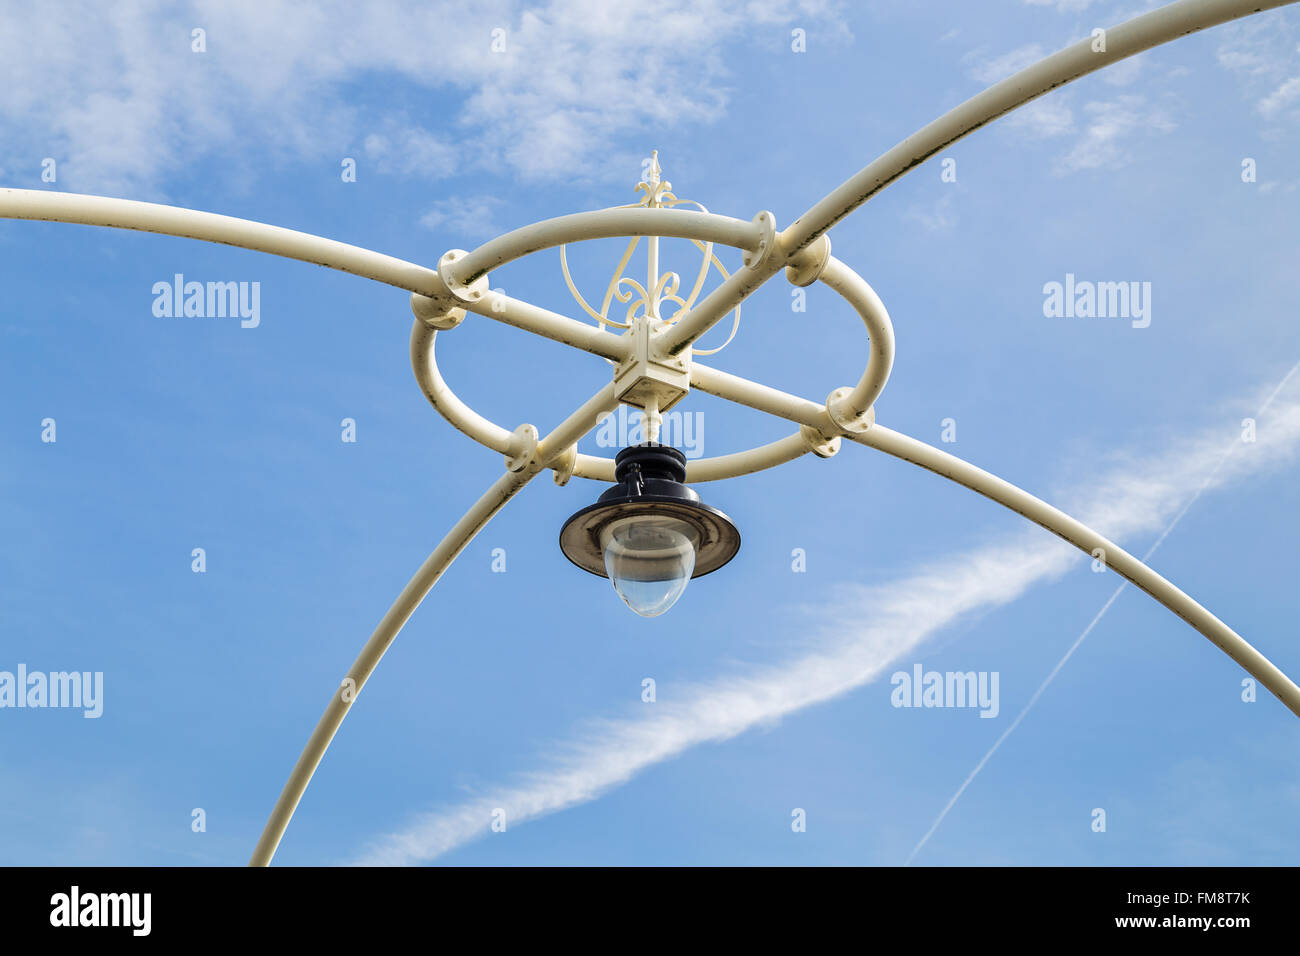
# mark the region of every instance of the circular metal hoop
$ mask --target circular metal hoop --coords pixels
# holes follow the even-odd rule
[[[481,283],[490,268],[512,262],[532,252],[588,239],[648,236],[690,239],[727,245],[750,255],[761,249],[766,232],[757,221],[746,222],[722,215],[683,210],[621,207],[545,220],[503,235],[442,266],[453,271],[455,281]],[[894,357],[894,335],[888,312],[870,285],[841,261],[829,255],[829,244],[820,254],[816,278],[841,295],[861,317],[868,332],[870,352],[866,368],[857,387],[836,389],[836,405],[827,422],[865,422],[888,378]],[[429,402],[455,428],[486,447],[508,456],[516,454],[511,431],[480,415],[456,396],[439,371],[433,346],[438,329],[424,317],[416,317],[411,336],[411,360],[416,379]],[[812,452],[822,455],[835,434],[815,435],[804,427],[786,438],[740,452],[688,461],[688,482],[721,480],[771,468]],[[556,469],[556,481],[563,483],[571,475],[606,482],[614,481],[614,459],[575,453],[562,470]],[[786,277],[803,285],[814,281],[807,268],[790,271]],[[484,308],[469,307],[491,318],[492,304]]]

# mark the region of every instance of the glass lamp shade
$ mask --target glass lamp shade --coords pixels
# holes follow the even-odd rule
[[[675,517],[649,514],[618,519],[602,529],[601,538],[606,573],[618,594],[629,608],[642,617],[656,617],[671,608],[681,596],[695,569],[697,531],[690,524]]]
[[[697,492],[685,484],[686,458],[679,450],[653,442],[623,448],[616,457],[616,484],[603,492],[596,502],[571,515],[560,530],[559,546],[573,564],[595,575],[609,578],[625,604],[639,615],[650,618],[663,614],[679,599],[689,580],[711,573],[729,562],[740,549],[740,532],[725,513],[701,501]]]

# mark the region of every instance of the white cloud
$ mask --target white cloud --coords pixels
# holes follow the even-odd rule
[[[1264,132],[1266,137],[1273,138],[1290,133],[1296,117],[1295,107],[1300,100],[1300,76],[1296,73],[1297,30],[1292,19],[1275,13],[1265,22],[1250,20],[1228,25],[1217,51],[1218,63],[1235,76],[1246,94],[1256,98],[1255,110],[1264,120],[1280,124],[1275,128]]]
[[[1045,532],[1030,530],[1009,539],[945,560],[885,586],[846,592],[842,619],[805,656],[684,689],[673,702],[659,702],[651,718],[616,718],[593,723],[558,751],[548,767],[462,804],[426,812],[398,831],[375,840],[357,861],[385,866],[425,862],[488,832],[494,808],[505,809],[510,826],[589,801],[647,768],[702,743],[721,741],[852,690],[879,677],[891,663],[967,613],[1011,602],[1032,586],[1063,575],[1082,558],[1074,549]],[[1223,449],[1235,430],[1217,428],[1186,441],[1161,456],[1125,459],[1108,474],[1095,475],[1075,508],[1080,519],[1117,539],[1161,529],[1193,495],[1292,460],[1300,448],[1300,404],[1294,387],[1278,397],[1257,433],[1258,439],[1225,462]]]
[[[365,157],[382,173],[438,179],[455,173],[458,162],[458,150],[449,137],[436,135],[409,122],[406,117],[387,117],[379,130],[368,134],[362,144]]]
[[[1254,51],[1239,50],[1220,48],[1217,54],[1217,60],[1220,65],[1229,70],[1250,74],[1266,73],[1270,71],[1269,64],[1260,54]]]
[[[1260,101],[1257,106],[1258,111],[1267,118],[1272,119],[1284,108],[1293,104],[1300,98],[1300,76],[1295,76],[1286,80],[1271,93]]]
[[[1139,138],[1152,132],[1168,132],[1174,128],[1173,122],[1159,110],[1147,108],[1143,98],[1135,95],[1123,95],[1114,100],[1090,102],[1083,107],[1089,118],[1080,137],[1070,150],[1056,160],[1056,171],[1061,174],[1089,169],[1121,167],[1131,160],[1131,146]]]
[[[1035,139],[1054,137],[1064,135],[1074,130],[1074,118],[1071,110],[1063,98],[1050,95],[1027,104],[1006,117],[1006,124],[1009,128],[1018,130]]]
[[[932,202],[914,204],[904,213],[904,218],[917,223],[929,232],[949,232],[956,226],[958,218],[953,208],[952,193],[950,188],[940,198]]]
[[[1252,18],[1224,25],[1218,31],[1220,41],[1216,51],[1217,61],[1222,67],[1247,79],[1260,78],[1265,81],[1275,82],[1294,69],[1295,33],[1288,18],[1274,13],[1265,18]]]
[[[1133,84],[1138,78],[1146,61],[1142,56],[1136,56],[1122,60],[1109,66],[1101,72],[1100,76],[1105,83],[1114,86],[1127,86]]]
[[[1096,0],[1024,0],[1025,4],[1036,6],[1051,6],[1056,8],[1060,12],[1078,12],[1087,9]]]
[[[206,159],[225,164],[373,155],[380,169],[403,175],[442,175],[468,167],[502,167],[525,177],[583,176],[601,168],[616,135],[670,123],[709,122],[723,115],[729,94],[724,50],[737,41],[760,42],[786,35],[772,26],[797,21],[826,43],[845,33],[831,4],[814,0],[661,0],[650,14],[595,0],[551,0],[527,10],[516,0],[487,0],[478,4],[373,2],[363,7],[341,2],[288,6],[257,0],[176,7],[148,0],[134,4],[63,3],[7,13],[0,48],[7,86],[0,102],[0,163],[38,172],[42,156],[60,159],[60,187],[119,193],[162,193],[169,176]],[[206,52],[191,52],[191,30],[206,30]],[[414,121],[407,118],[412,99],[429,104]],[[503,31],[504,51],[493,52],[494,30]],[[449,153],[452,138],[467,147]]]
[[[968,65],[970,75],[980,82],[991,85],[1004,79],[1044,58],[1048,54],[1040,44],[1032,43],[1017,48],[1004,54],[990,59],[984,57],[981,51],[974,51],[963,58]]]
[[[1112,100],[1087,102],[1083,108],[1085,122],[1080,130],[1067,93],[1054,91],[1013,111],[1002,121],[1007,128],[1030,140],[1052,139],[1077,134],[1077,140],[1053,164],[1058,175],[1089,169],[1119,167],[1130,161],[1132,144],[1140,137],[1153,132],[1166,132],[1174,128],[1173,122],[1161,111],[1147,107],[1144,97],[1134,94],[1121,94]],[[1044,50],[1037,44],[1028,44],[991,59],[985,58],[976,50],[964,58],[971,76],[982,83],[992,84],[1043,58]],[[1110,85],[1125,86],[1135,81],[1141,69],[1138,60],[1130,60],[1104,70],[1102,76]]]
[[[499,234],[504,231],[495,221],[495,213],[504,203],[497,196],[479,195],[439,200],[419,219],[422,225],[445,236],[448,242],[457,242],[457,236],[476,239]]]

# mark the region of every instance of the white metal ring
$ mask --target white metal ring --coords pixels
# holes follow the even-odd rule
[[[486,284],[485,263],[501,264],[528,253],[578,239],[619,237],[613,230],[636,226],[636,235],[656,235],[716,242],[747,250],[746,241],[759,248],[759,226],[716,214],[639,208],[621,208],[552,219],[508,233],[468,253],[457,253],[454,262],[445,257],[439,268],[474,277],[475,284]],[[843,262],[829,255],[817,279],[841,295],[863,319],[870,341],[870,355],[861,380],[853,389],[838,389],[840,420],[866,418],[890,375],[894,354],[894,335],[888,312],[870,285]],[[434,408],[462,433],[500,454],[508,454],[512,432],[482,416],[457,397],[439,372],[434,353],[435,330],[417,316],[411,335],[411,361],[418,384]],[[687,480],[694,482],[721,480],[765,470],[798,458],[813,449],[805,437],[798,432],[784,439],[736,453],[689,461]],[[571,475],[599,481],[613,481],[614,459],[577,453]],[[646,213],[663,213],[648,218]]]

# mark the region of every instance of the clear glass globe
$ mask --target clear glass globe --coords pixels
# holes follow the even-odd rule
[[[601,534],[606,572],[619,596],[637,614],[644,617],[655,617],[667,611],[681,596],[694,571],[696,552],[696,532],[692,526],[677,518],[649,515],[640,515],[612,522]]]

